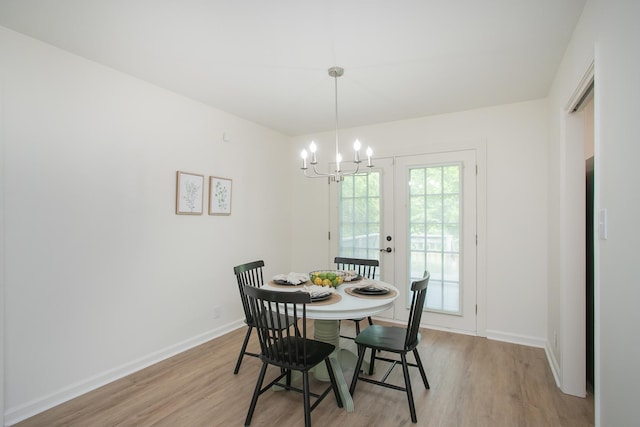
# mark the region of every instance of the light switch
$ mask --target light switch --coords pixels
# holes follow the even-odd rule
[[[601,209],[599,213],[599,231],[600,239],[603,240],[607,240],[608,238],[608,218],[607,209],[605,208],[606,209]]]

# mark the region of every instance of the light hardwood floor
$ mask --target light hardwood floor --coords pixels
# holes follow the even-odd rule
[[[583,399],[562,394],[556,386],[543,350],[481,338],[424,329],[419,350],[432,388],[425,391],[416,368],[411,370],[419,426],[592,426],[594,417],[592,396]],[[243,426],[260,365],[260,360],[246,356],[238,376],[232,373],[245,330],[240,329],[65,403],[17,424],[17,427],[48,426]],[[359,382],[354,396],[355,412],[349,413],[337,407],[333,395],[329,395],[312,414],[313,427],[331,426],[358,427],[412,426],[405,393]],[[304,422],[301,395],[294,392],[267,392],[260,396],[251,426],[302,426]],[[397,366],[392,375],[397,384],[402,384],[402,370]],[[351,340],[341,340],[345,347],[356,348]],[[255,351],[259,347],[254,335],[250,345]],[[377,371],[384,372],[384,362],[377,362]],[[352,371],[344,371],[348,382],[352,379]],[[277,372],[270,367],[267,375]]]

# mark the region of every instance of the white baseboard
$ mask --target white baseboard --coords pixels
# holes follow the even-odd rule
[[[420,328],[436,330],[467,335],[476,336],[482,336],[477,333],[470,331],[448,328],[441,327],[428,324],[421,323]],[[373,318],[385,322],[395,324],[405,327],[407,326],[407,320],[400,320],[383,317],[378,317],[374,316]]]
[[[476,332],[458,329],[450,328],[446,328],[438,326],[428,324],[424,325],[421,324],[421,328],[431,329],[436,330],[466,335],[475,336],[479,336]],[[406,321],[405,324],[406,326]]]
[[[508,333],[492,330],[486,330],[486,337],[489,339],[506,342],[539,348],[546,348],[546,339],[535,337],[517,334]]]
[[[145,368],[216,338],[245,325],[243,321],[235,321],[193,337],[120,366],[61,389],[48,395],[39,398],[15,408],[7,409],[4,415],[5,426],[10,426],[60,404]]]
[[[531,337],[488,330],[487,333],[487,338],[502,341],[534,347],[543,348],[545,352],[548,362],[556,383],[557,387],[561,387],[559,376],[560,370],[559,365],[551,349],[548,340],[540,338]]]
[[[549,342],[546,340],[541,338],[515,334],[501,332],[493,330],[486,330],[486,338],[489,339],[517,344],[544,349],[549,364],[557,386],[561,388],[559,377],[560,368],[557,361],[549,346]],[[477,335],[466,331],[437,327],[430,325],[421,325],[421,328],[424,328],[438,330],[455,333],[470,335]],[[406,325],[406,321],[403,322],[385,318],[379,318],[381,320],[392,323],[402,324]]]
[[[557,360],[553,352],[550,347],[550,343],[548,341],[545,347],[545,351],[551,370],[558,388],[561,388],[560,375],[559,377],[560,372],[560,368]]]
[[[449,328],[445,328],[432,325],[427,325],[421,324],[421,328],[431,329],[460,334],[482,337],[493,340],[506,342],[539,348],[546,348],[546,340],[540,338],[516,334],[506,333],[493,330],[485,330],[486,336],[473,332]],[[390,320],[391,319],[380,319],[388,322],[402,324],[406,326],[406,322]]]

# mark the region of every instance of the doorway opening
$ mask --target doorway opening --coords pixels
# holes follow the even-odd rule
[[[583,103],[582,108],[584,115],[585,183],[585,205],[586,211],[585,220],[585,251],[586,269],[585,280],[586,350],[586,384],[588,392],[593,393],[594,389],[594,309],[595,301],[594,297],[595,245],[594,239],[595,225],[594,227],[595,217],[594,213],[595,207],[594,195],[595,191],[594,182],[595,167],[594,118],[593,82],[588,91],[588,95]]]

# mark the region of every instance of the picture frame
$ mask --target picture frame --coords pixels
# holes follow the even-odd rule
[[[181,215],[202,215],[204,202],[204,175],[197,174],[181,171],[177,171],[176,178],[176,214]]]
[[[212,176],[210,176],[209,187],[209,215],[231,215],[232,190],[232,179]]]

